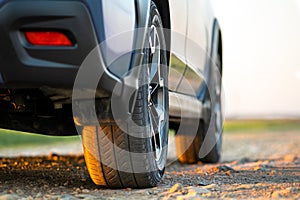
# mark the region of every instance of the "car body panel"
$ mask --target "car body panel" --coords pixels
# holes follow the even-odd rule
[[[186,59],[190,64],[190,66],[195,67],[199,69],[202,73],[205,69],[205,60],[206,62],[205,54],[207,49],[208,43],[207,37],[208,32],[208,28],[206,23],[205,22],[206,19],[203,16],[202,10],[201,10],[203,2],[205,1],[202,0],[189,0],[188,3],[188,21],[187,34],[186,55]]]
[[[186,67],[185,62],[186,64],[186,44],[187,24],[188,20],[187,16],[188,6],[187,1],[177,0],[169,0],[170,11],[171,31],[171,57],[170,61],[169,84],[169,90],[176,91],[180,83]]]
[[[174,70],[170,70],[177,72],[182,76],[175,90],[176,92],[198,97],[204,88],[203,85],[206,80],[207,82],[209,71],[211,34],[214,18],[214,16],[208,0],[190,0],[179,3],[176,1],[170,1],[170,12],[175,14],[171,15],[171,24],[176,28],[172,27],[172,32],[174,32],[171,37],[172,51],[174,54],[182,63],[175,65],[171,58],[171,68],[176,68],[172,64],[178,67]],[[176,32],[180,35],[184,35],[184,39],[178,36]],[[177,66],[185,66],[184,71],[183,69]],[[183,19],[178,23],[178,22],[181,17]],[[187,24],[183,24],[185,20]]]
[[[135,2],[131,0],[112,0],[108,1],[102,1],[103,24],[104,28],[105,41],[101,42],[100,44],[105,62],[108,67],[110,71],[119,76],[126,74],[129,69],[131,61],[131,53],[133,48],[134,40],[134,30],[136,27],[135,6]]]

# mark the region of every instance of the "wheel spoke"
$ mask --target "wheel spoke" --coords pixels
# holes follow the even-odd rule
[[[151,60],[153,62],[150,67],[150,74],[149,72],[150,77],[149,77],[151,82],[157,82],[157,79],[156,81],[158,74],[158,63],[155,63],[160,61],[157,61],[153,60],[153,56]]]
[[[159,121],[158,118],[159,120],[158,114],[156,110],[154,105],[151,106],[149,112],[150,110],[150,115],[152,122],[152,126],[155,128],[153,128],[156,133],[157,129],[157,128],[159,124],[158,121]]]
[[[158,43],[158,35],[156,27],[153,24],[150,29],[149,45],[150,45],[151,54],[155,54]]]

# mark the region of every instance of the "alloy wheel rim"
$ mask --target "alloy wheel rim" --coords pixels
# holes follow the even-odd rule
[[[166,104],[164,83],[165,83],[164,77],[162,77],[161,70],[161,43],[158,31],[156,26],[152,25],[150,28],[149,39],[149,50],[150,58],[147,71],[148,75],[148,108],[150,123],[152,142],[153,148],[155,152],[155,158],[158,162],[161,158],[163,147],[163,143],[162,139],[164,130],[163,129],[166,121],[165,116],[165,108]]]
[[[222,132],[223,126],[223,117],[222,113],[221,96],[221,80],[219,76],[217,76],[221,73],[219,71],[215,72],[217,73],[216,79],[215,84],[216,82],[215,88],[216,96],[214,108],[215,121],[215,125],[216,131],[215,129],[216,139],[218,140],[222,139],[220,137]],[[217,142],[217,149],[219,153],[221,150],[221,142]]]

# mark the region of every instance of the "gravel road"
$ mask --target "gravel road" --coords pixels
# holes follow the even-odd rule
[[[221,164],[211,165],[204,165],[200,163],[193,165],[182,165],[177,162],[170,162],[166,170],[165,176],[161,184],[155,188],[138,190],[134,189],[112,190],[95,186],[89,178],[79,141],[75,144],[40,147],[36,149],[0,149],[0,200],[9,199],[125,199],[216,199],[224,198],[243,199],[264,199],[269,198],[300,199],[300,131],[278,131],[276,132],[256,132],[234,133],[225,133],[223,148],[223,158]],[[171,137],[169,151],[169,160],[174,161],[174,145]]]

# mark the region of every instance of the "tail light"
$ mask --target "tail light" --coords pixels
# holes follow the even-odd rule
[[[24,33],[27,40],[31,45],[42,46],[73,46],[73,44],[66,34],[62,33],[64,32],[52,31],[25,31]]]

